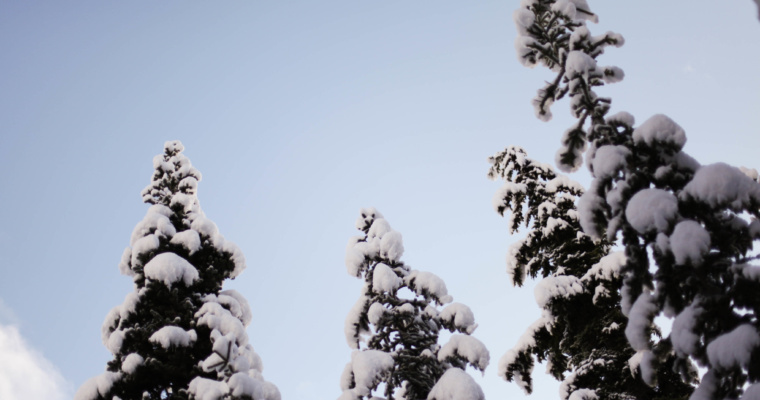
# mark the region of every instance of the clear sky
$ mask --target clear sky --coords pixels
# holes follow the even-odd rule
[[[567,101],[554,105],[555,119],[546,124],[534,118],[530,100],[549,74],[520,66],[514,53],[512,13],[519,1],[178,1],[0,1],[0,334],[0,359],[16,358],[12,368],[0,366],[0,385],[25,365],[27,377],[42,376],[50,392],[30,392],[17,398],[69,398],[86,379],[102,372],[111,356],[101,342],[100,326],[107,313],[131,291],[131,279],[119,274],[117,265],[133,228],[148,210],[138,195],[152,175],[152,159],[166,140],[181,139],[194,166],[204,174],[198,193],[205,213],[244,251],[249,269],[225,287],[237,289],[248,299],[255,315],[248,336],[265,363],[264,376],[279,387],[284,399],[319,400],[339,397],[339,377],[351,354],[343,335],[343,320],[358,296],[363,283],[347,275],[342,257],[360,207],[375,206],[404,238],[406,263],[442,276],[455,300],[471,306],[480,325],[475,334],[491,350],[491,365],[479,379],[488,399],[523,398],[518,387],[495,376],[498,359],[539,315],[531,284],[519,289],[510,286],[503,259],[510,242],[506,222],[491,209],[491,197],[500,184],[486,180],[487,157],[513,143],[524,147],[532,158],[550,163],[570,120]],[[685,128],[689,141],[685,149],[704,164],[719,161],[760,168],[760,26],[756,6],[751,0],[589,1],[601,19],[591,32],[618,31],[627,44],[600,57],[600,63],[623,67],[626,80],[597,91],[613,98],[613,111],[629,110],[641,123],[654,113],[666,113]],[[555,399],[558,386],[537,366],[535,399]],[[588,183],[584,172],[573,177]]]

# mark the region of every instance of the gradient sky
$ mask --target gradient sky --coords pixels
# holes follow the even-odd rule
[[[111,356],[101,342],[100,326],[107,313],[131,291],[131,279],[119,274],[117,265],[133,228],[148,210],[138,195],[152,175],[152,159],[166,140],[181,139],[194,166],[204,174],[198,192],[204,212],[244,251],[249,269],[228,285],[246,296],[255,314],[248,336],[265,363],[264,376],[279,387],[284,399],[321,400],[339,397],[339,377],[351,354],[343,335],[343,320],[360,293],[362,282],[347,275],[342,257],[360,207],[375,206],[404,238],[406,263],[443,277],[454,300],[470,305],[480,326],[474,334],[491,350],[491,364],[479,381],[489,399],[524,398],[517,386],[496,377],[497,361],[539,315],[531,285],[513,289],[505,272],[504,255],[513,238],[507,234],[507,222],[491,210],[491,197],[500,184],[487,180],[487,157],[513,143],[524,147],[532,158],[551,163],[562,132],[571,124],[566,100],[554,105],[555,119],[546,124],[534,118],[530,100],[549,74],[521,67],[514,56],[512,12],[518,1],[263,1],[197,2],[172,0],[150,1],[0,1],[0,340],[0,359],[6,360],[10,337],[21,355],[67,399],[88,378],[102,372]],[[608,1],[588,0],[601,19],[591,32],[618,31],[627,44],[600,57],[600,64],[623,67],[626,79],[597,92],[613,98],[613,111],[630,111],[640,124],[654,113],[666,113],[687,130],[686,150],[704,164],[719,161],[760,169],[760,23],[752,0]],[[538,366],[534,399],[556,399],[558,386]],[[584,171],[572,177],[587,183]],[[11,373],[0,368],[0,382]]]

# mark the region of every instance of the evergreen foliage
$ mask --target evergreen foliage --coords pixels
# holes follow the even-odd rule
[[[584,0],[525,0],[515,14],[518,58],[527,66],[542,64],[556,73],[556,78],[543,87],[533,101],[538,118],[549,120],[551,103],[567,95],[576,123],[563,135],[557,161],[561,169],[571,171],[580,167],[584,155],[594,180],[578,204],[581,226],[586,234],[599,239],[604,233],[609,240],[620,239],[626,255],[622,268],[621,310],[628,318],[626,337],[636,353],[630,363],[638,365],[644,382],[656,386],[660,371],[673,356],[676,369],[688,383],[695,374],[694,362],[707,370],[691,399],[755,398],[760,392],[760,339],[757,295],[760,291],[760,265],[754,264],[753,245],[760,236],[760,185],[755,171],[742,170],[722,163],[701,165],[682,150],[687,138],[683,129],[665,115],[655,115],[636,127],[633,115],[623,112],[608,116],[612,99],[597,96],[594,88],[623,79],[620,68],[597,66],[597,58],[608,45],[623,45],[623,36],[612,33],[592,37],[585,23],[596,18]],[[673,319],[672,333],[660,340],[652,335],[652,320],[659,314]]]
[[[133,278],[135,287],[122,304],[114,308],[105,319],[102,330],[104,344],[115,356],[108,364],[106,372],[89,380],[77,392],[75,400],[197,399],[202,400],[280,400],[280,394],[274,385],[263,380],[261,360],[249,343],[245,329],[251,319],[251,311],[245,298],[233,290],[222,290],[224,280],[236,277],[245,267],[244,257],[236,245],[224,239],[213,222],[205,217],[196,196],[200,173],[182,153],[183,147],[179,140],[165,143],[164,153],[153,158],[155,171],[151,184],[142,191],[143,200],[151,205],[145,217],[135,228],[119,267],[122,273]]]
[[[410,400],[447,400],[455,392],[460,400],[479,400],[485,398],[480,388],[464,370],[468,364],[482,372],[489,363],[489,354],[482,342],[469,335],[477,328],[472,311],[462,303],[451,303],[439,311],[439,307],[452,301],[444,282],[434,274],[412,269],[400,260],[404,250],[401,235],[392,229],[379,212],[372,208],[363,210],[355,226],[365,234],[352,238],[347,246],[346,263],[349,274],[365,281],[360,297],[346,319],[345,333],[349,346],[355,350],[341,377],[342,400],[370,399],[375,391],[382,391],[387,399]],[[442,328],[454,333],[443,347],[438,344],[439,334]]]
[[[657,387],[650,387],[637,378],[637,370],[631,370],[628,361],[636,354],[628,345],[624,332],[628,321],[619,309],[621,281],[620,270],[625,259],[621,252],[609,253],[610,244],[605,237],[595,241],[581,231],[575,203],[583,191],[580,184],[554,172],[551,166],[531,160],[521,147],[511,146],[488,159],[492,165],[488,175],[492,179],[504,178],[505,184],[494,196],[494,207],[499,214],[511,213],[510,233],[515,233],[523,226],[529,230],[525,237],[511,246],[507,259],[508,271],[515,285],[522,286],[526,273],[532,278],[543,277],[535,288],[537,301],[542,308],[542,315],[524,334],[517,345],[503,356],[499,364],[499,375],[509,381],[514,381],[528,393],[532,392],[531,374],[535,360],[548,362],[548,371],[555,379],[563,381],[560,390],[562,400],[577,396],[595,396],[606,399],[685,399],[693,388],[681,382],[677,373],[667,369],[661,369]]]

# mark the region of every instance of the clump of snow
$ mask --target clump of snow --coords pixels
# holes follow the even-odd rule
[[[577,208],[580,218],[579,222],[584,233],[597,240],[601,235],[599,227],[597,223],[600,217],[600,213],[604,210],[606,204],[605,199],[596,194],[592,191],[587,191],[579,199]]]
[[[192,395],[195,400],[221,400],[229,391],[228,385],[224,382],[214,380],[200,377],[195,377],[190,383],[188,389],[188,393]]]
[[[194,343],[198,339],[195,330],[191,329],[186,331],[180,327],[174,326],[164,326],[150,336],[149,340],[150,342],[160,344],[162,347],[167,349],[173,347],[187,347]]]
[[[750,385],[745,389],[744,393],[740,399],[738,400],[760,400],[760,383],[757,383]]]
[[[367,313],[368,319],[369,322],[374,325],[378,324],[380,320],[386,311],[385,307],[380,303],[373,303],[370,307]]]
[[[391,355],[382,351],[376,350],[366,350],[362,351],[354,351],[351,358],[350,369],[355,385],[353,389],[355,393],[365,397],[370,394],[371,390],[394,365],[393,359]]]
[[[547,122],[551,120],[553,116],[550,108],[554,101],[554,97],[544,88],[538,90],[537,96],[531,101],[534,108],[534,113],[537,118],[542,121]],[[532,37],[518,37],[515,42],[516,49],[520,52],[522,50],[524,54],[529,54],[536,51],[526,47],[538,44]],[[531,67],[535,65],[535,56],[521,59],[521,63],[526,66]],[[525,49],[521,49],[516,46],[523,45],[527,48]]]
[[[568,400],[594,400],[599,399],[595,391],[590,389],[579,389],[572,392],[568,398]]]
[[[115,354],[120,351],[127,333],[132,329],[120,330],[122,329],[116,329],[109,335],[107,340],[105,344],[108,350]]]
[[[203,216],[198,215],[191,223],[191,229],[206,237],[213,238],[219,233],[218,228],[215,223],[211,220]]]
[[[248,302],[242,294],[234,290],[230,289],[231,290],[225,290],[220,292],[219,296],[217,296],[216,301],[228,308],[232,314],[242,322],[244,326],[248,326],[251,322],[252,318],[252,313]]]
[[[195,315],[198,325],[204,325],[210,328],[213,335],[213,330],[217,330],[222,335],[232,334],[237,341],[238,345],[243,346],[247,343],[247,335],[241,319],[235,317],[225,308],[217,302],[213,301],[206,301],[200,309]]]
[[[247,303],[237,298],[242,296],[233,291],[224,291],[217,296],[209,295],[204,298],[204,303],[200,310],[194,314],[198,325],[205,325],[211,330],[210,339],[212,343],[212,354],[201,363],[203,370],[207,372],[216,371],[219,377],[229,376],[229,372],[246,372],[250,374],[254,371],[260,373],[263,368],[260,357],[255,352],[249,343],[245,330],[244,323],[250,322],[250,313]]]
[[[139,257],[147,255],[158,248],[160,244],[160,240],[155,234],[149,234],[139,239],[132,244],[131,254],[131,258],[130,262],[133,267],[140,265],[142,265],[139,261]]]
[[[691,355],[696,355],[699,348],[700,336],[694,332],[698,325],[698,319],[703,310],[699,305],[693,303],[681,311],[676,317],[673,322],[672,329],[670,337],[674,350],[678,356],[684,358]]]
[[[582,51],[572,51],[568,54],[565,68],[566,66],[566,75],[572,78],[576,74],[582,77],[587,81],[590,79],[590,75],[596,71],[597,63],[591,56]]]
[[[403,284],[403,280],[387,265],[379,262],[374,268],[373,273],[373,288],[376,293],[389,292],[389,293],[394,292]]]
[[[166,141],[164,144],[164,148],[167,153],[180,153],[184,151],[184,147],[180,140],[174,140],[172,141]]]
[[[179,192],[174,194],[171,199],[169,206],[174,209],[179,208],[185,213],[190,212],[193,208],[198,206],[197,197],[193,194],[187,194]]]
[[[527,29],[534,23],[535,19],[534,13],[525,8],[521,7],[513,12],[513,20],[520,36],[524,36],[528,34]]]
[[[707,204],[712,207],[728,206],[735,210],[741,210],[753,204],[760,203],[760,184],[750,178],[737,168],[723,163],[716,163],[709,165],[703,166],[698,169],[690,182],[685,186],[681,195],[684,200],[691,199]]]
[[[643,350],[637,353],[643,354],[642,355],[639,366],[639,370],[641,374],[642,379],[647,385],[654,386],[656,382],[657,365],[656,364],[657,358],[651,350]]]
[[[610,84],[619,82],[623,80],[625,76],[624,72],[621,68],[614,66],[609,66],[602,69],[604,70],[603,79],[606,83]]]
[[[494,209],[498,212],[506,206],[506,199],[512,195],[516,193],[525,193],[527,190],[527,186],[522,183],[515,183],[507,181],[496,191],[493,197],[492,202]]]
[[[658,114],[651,117],[641,125],[635,129],[632,136],[635,144],[638,145],[646,144],[648,146],[654,146],[661,144],[674,146],[678,150],[682,149],[686,141],[686,136],[684,131],[680,126],[667,116],[662,114]]]
[[[345,262],[348,274],[355,277],[360,277],[365,261],[365,252],[364,250],[367,246],[367,242],[361,241],[362,237],[356,236],[350,239],[346,247]]]
[[[578,182],[564,175],[559,175],[552,179],[547,182],[544,188],[547,193],[555,193],[561,188],[566,188],[572,191],[582,193],[584,190],[583,186]]]
[[[281,397],[278,389],[272,384],[263,380],[260,376],[251,376],[242,372],[238,372],[231,376],[227,384],[228,384],[232,398],[248,397],[257,400],[280,400]]]
[[[547,237],[553,234],[556,230],[569,227],[569,224],[564,220],[560,218],[548,217],[544,226],[541,231],[544,236]]]
[[[367,233],[368,240],[381,239],[385,236],[384,235],[392,231],[391,227],[387,220],[383,218],[375,218],[370,227]]]
[[[707,355],[711,365],[718,370],[727,370],[736,367],[748,368],[750,363],[751,356],[754,351],[760,344],[760,336],[754,326],[750,324],[741,324],[730,332],[719,336],[710,342],[707,346]]]
[[[225,252],[231,255],[231,260],[233,261],[234,267],[233,271],[229,275],[230,278],[234,278],[238,276],[247,267],[243,253],[235,243],[231,241],[226,241],[222,237],[223,243],[220,249]],[[222,235],[217,235],[220,237]]]
[[[672,222],[678,217],[678,202],[675,196],[670,192],[660,189],[643,189],[635,194],[631,199],[626,207],[625,214],[626,218],[633,228],[640,233],[644,234],[655,230],[661,232],[667,230]]]
[[[625,334],[632,348],[637,351],[646,350],[650,349],[650,328],[654,317],[659,312],[654,296],[646,292],[639,295],[639,296],[632,306],[628,315],[628,324],[625,330]]]
[[[574,4],[576,9],[576,13],[575,20],[580,22],[581,21],[588,21],[594,23],[598,23],[598,16],[591,12],[590,8],[586,0],[567,0]]]
[[[716,375],[714,370],[710,369],[703,375],[699,385],[692,394],[688,400],[712,400],[716,398],[720,385],[720,379]]]
[[[221,377],[225,376],[228,369],[233,372],[251,372],[252,369],[261,373],[262,365],[260,357],[254,352],[252,347],[248,344],[242,345],[247,342],[247,338],[242,338],[234,331],[224,334],[218,329],[213,329],[210,336],[213,353],[200,364],[204,371],[209,372],[216,370],[218,376]]]
[[[375,219],[380,219],[384,216],[373,207],[369,207],[360,209],[360,216],[357,220],[355,225],[358,230],[364,231],[370,227]]]
[[[415,310],[416,310],[415,306],[410,303],[406,302],[405,303],[399,306],[395,307],[396,312],[400,313],[415,314]]]
[[[669,239],[669,245],[677,264],[689,264],[697,266],[701,264],[704,256],[710,249],[711,242],[709,233],[698,222],[691,220],[685,220],[678,223]]]
[[[353,276],[360,277],[363,269],[366,265],[366,260],[381,257],[393,262],[398,261],[403,254],[404,250],[402,237],[400,233],[391,229],[390,224],[373,208],[368,209],[362,209],[362,216],[357,220],[356,224],[357,228],[366,231],[366,237],[354,237],[349,240],[346,250],[345,260],[348,273]]]
[[[590,281],[591,279],[611,281],[619,277],[622,268],[626,263],[626,257],[624,251],[615,251],[608,254],[600,259],[598,263],[594,264],[581,279],[584,283]]]
[[[536,40],[528,36],[523,36],[519,35],[515,38],[514,45],[517,55],[518,61],[524,66],[531,68],[535,66],[536,62],[536,58],[529,55],[535,51],[529,47],[536,44]],[[539,113],[537,111],[537,116],[541,118]],[[548,116],[551,118],[551,115]]]
[[[105,397],[111,389],[114,383],[121,378],[122,374],[121,373],[105,372],[104,373],[89,379],[78,389],[74,396],[73,400],[97,400]]]
[[[402,237],[400,233],[396,231],[391,231],[383,236],[380,242],[380,251],[381,255],[389,260],[394,261],[398,261],[404,252],[403,242]]]
[[[757,181],[760,179],[760,175],[757,170],[758,169],[743,167],[740,166],[739,168],[742,173],[743,173],[751,179],[755,181]]]
[[[553,320],[553,316],[546,310],[542,310],[542,317],[532,323],[520,338],[515,346],[504,354],[500,359],[498,365],[498,375],[505,379],[508,372],[515,362],[520,354],[530,351],[536,344],[535,333],[542,329],[549,329]],[[528,382],[524,381],[519,374],[515,374],[513,378],[515,382],[526,394],[530,394],[530,388]],[[527,372],[529,375],[532,371],[532,366]]]
[[[609,116],[606,119],[607,123],[612,124],[620,124],[625,125],[631,127],[635,124],[635,119],[633,115],[627,112],[623,111]]]
[[[362,289],[361,295],[349,312],[345,320],[344,329],[345,338],[350,348],[355,349],[359,349],[359,344],[362,340],[361,334],[367,333],[360,320],[363,312],[369,300],[366,296],[367,289],[366,284]]]
[[[139,366],[143,364],[145,358],[136,353],[131,353],[126,356],[122,362],[121,370],[126,373],[130,374],[134,373]]]
[[[170,237],[174,235],[176,231],[169,218],[173,213],[170,208],[159,204],[157,204],[150,207],[142,221],[137,224],[133,230],[130,240],[130,245],[134,245],[136,241],[149,234],[156,233],[161,236]]]
[[[656,357],[651,350],[638,350],[628,361],[628,366],[631,372],[632,376],[636,377],[636,372],[639,371],[642,379],[648,385],[653,386],[656,382]]]
[[[668,236],[666,234],[662,233],[658,233],[658,234],[655,241],[655,247],[659,252],[664,253],[670,251],[670,240]]]
[[[564,131],[561,141],[563,146],[555,153],[555,162],[562,171],[567,172],[574,172],[582,165],[583,161],[582,156],[588,146],[585,139],[580,146],[576,143],[578,135],[585,135],[583,132],[574,127]],[[572,155],[568,164],[564,157],[570,155]],[[581,99],[581,96],[576,96],[572,99]]]
[[[147,278],[163,282],[167,286],[171,287],[174,283],[181,282],[189,286],[199,278],[199,274],[195,267],[183,258],[172,252],[167,252],[154,256],[145,266],[144,271]]]
[[[449,368],[433,387],[428,395],[427,400],[485,400],[484,393],[480,387],[469,374],[458,368]]]
[[[192,194],[197,194],[198,179],[193,176],[187,176],[181,180],[178,185],[178,189],[183,193]]]
[[[459,330],[468,334],[472,334],[478,325],[475,322],[474,314],[469,307],[461,303],[455,303],[448,304],[440,313],[439,316],[442,321],[451,324]]]
[[[583,286],[581,280],[574,276],[568,275],[561,275],[559,276],[553,276],[545,278],[536,285],[534,291],[534,295],[537,303],[541,308],[545,308],[548,303],[553,299],[557,297],[562,297],[567,298],[583,292]]]
[[[132,249],[128,246],[123,252],[120,262],[118,266],[120,273],[127,276],[134,276],[134,272],[132,269],[131,261],[132,255]]]
[[[566,16],[571,19],[575,19],[577,11],[575,5],[572,1],[564,0],[559,0],[552,4],[551,10],[555,12],[560,13]]]
[[[430,272],[414,270],[404,278],[404,280],[408,287],[414,291],[418,295],[422,295],[429,294],[438,304],[445,304],[450,302],[454,299],[448,294],[445,283],[440,277]]]
[[[637,370],[638,372],[645,354],[652,352],[649,350],[641,350],[636,352],[633,356],[629,358],[628,363],[629,370],[631,371],[632,376],[636,376]]]
[[[484,371],[490,360],[490,355],[484,344],[480,340],[468,335],[454,334],[438,353],[438,361],[444,361],[451,357],[459,356],[464,358],[472,365],[479,370]]]
[[[602,284],[598,285],[594,288],[594,295],[592,299],[592,304],[597,304],[598,300],[601,298],[609,297],[610,293],[610,291]]]
[[[200,236],[197,231],[190,229],[177,233],[171,239],[170,243],[183,246],[187,251],[188,249],[190,256],[201,248],[201,243]]]
[[[605,145],[597,149],[593,157],[592,166],[594,177],[601,179],[608,179],[618,175],[619,171],[623,169],[627,164],[627,158],[631,155],[630,151],[624,146]]]
[[[506,258],[507,272],[513,285],[517,282],[523,282],[525,279],[526,272],[524,267],[518,262],[517,257],[520,253],[520,249],[523,243],[520,241],[511,244],[507,251]]]
[[[603,334],[604,333],[609,333],[618,330],[620,326],[619,324],[613,322],[608,326],[602,329]]]
[[[136,292],[130,292],[125,298],[122,304],[113,308],[107,315],[101,328],[102,341],[105,346],[115,354],[121,347],[122,342],[124,338],[125,332],[119,329],[120,320],[124,319],[134,312],[140,298],[147,290],[143,288]],[[112,340],[115,333],[116,335]]]

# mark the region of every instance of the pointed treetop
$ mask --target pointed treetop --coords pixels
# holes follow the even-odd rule
[[[179,140],[167,141],[164,145],[164,154],[155,156],[152,163],[155,169],[151,182],[141,193],[144,202],[151,204],[162,204],[171,207],[173,198],[180,194],[188,196],[193,200],[197,192],[197,185],[202,179],[201,173],[193,167],[189,159],[181,153],[185,148]],[[184,203],[189,199],[184,199],[180,201]]]

